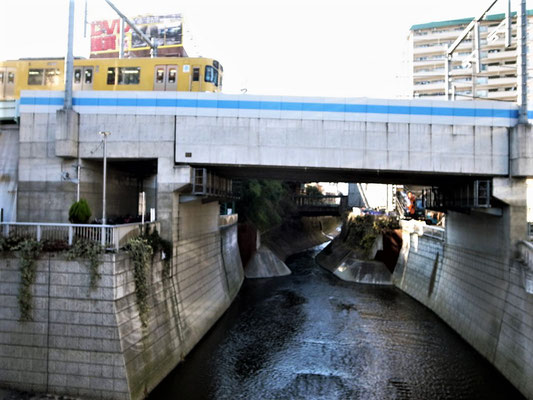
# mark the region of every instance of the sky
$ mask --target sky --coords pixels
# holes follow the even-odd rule
[[[224,93],[240,93],[245,89],[248,94],[296,96],[396,98],[406,97],[409,82],[408,39],[409,28],[414,24],[475,16],[492,1],[487,0],[269,0],[113,0],[114,4],[126,15],[183,13],[184,19],[184,46],[190,56],[203,56],[219,60],[224,67]],[[68,0],[0,0],[2,7],[0,15],[0,60],[28,57],[60,57],[66,55],[68,12]],[[83,38],[83,12],[86,0],[76,0],[75,56],[89,57],[89,40]],[[88,0],[88,20],[115,19],[115,14],[103,0]],[[506,0],[499,0],[490,13],[505,12]],[[512,0],[513,11],[518,8],[519,0]]]

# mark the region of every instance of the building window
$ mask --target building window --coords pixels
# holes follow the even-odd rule
[[[44,74],[44,70],[42,69],[30,69],[28,75],[28,85],[43,85]]]

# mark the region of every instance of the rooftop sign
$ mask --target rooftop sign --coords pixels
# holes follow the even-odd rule
[[[170,15],[158,15],[160,16],[148,15],[138,16],[132,19],[137,27],[150,38],[154,40],[156,44],[159,48],[173,48],[182,47],[182,18],[181,14],[172,14]],[[120,19],[104,20],[91,22],[91,57],[109,53],[117,53],[120,48]],[[126,24],[125,29],[125,44],[124,49],[125,53],[129,53],[149,50],[149,48],[139,35],[136,33]]]

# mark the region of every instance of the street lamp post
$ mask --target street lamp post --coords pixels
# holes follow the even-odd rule
[[[105,230],[104,225],[106,225],[106,185],[107,165],[106,142],[107,136],[109,136],[112,132],[104,131],[100,131],[99,133],[103,138],[103,193],[102,208],[103,206],[102,215],[102,231],[101,244],[104,245],[105,243]]]

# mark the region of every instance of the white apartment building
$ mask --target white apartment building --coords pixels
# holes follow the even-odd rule
[[[467,62],[473,51],[473,31],[468,35],[453,53],[450,72],[450,91],[455,94],[455,100],[487,99],[492,100],[517,101],[517,90],[516,13],[513,13],[512,24],[512,39],[510,47],[505,48],[505,26],[504,22],[505,14],[487,15],[481,22],[480,27],[481,73],[476,73],[475,64]],[[409,37],[411,54],[410,59],[412,63],[412,98],[434,99],[445,98],[445,56],[448,45],[453,43],[473,18],[460,19],[413,25],[410,30]],[[528,10],[528,23],[531,27],[533,15],[533,10]]]

